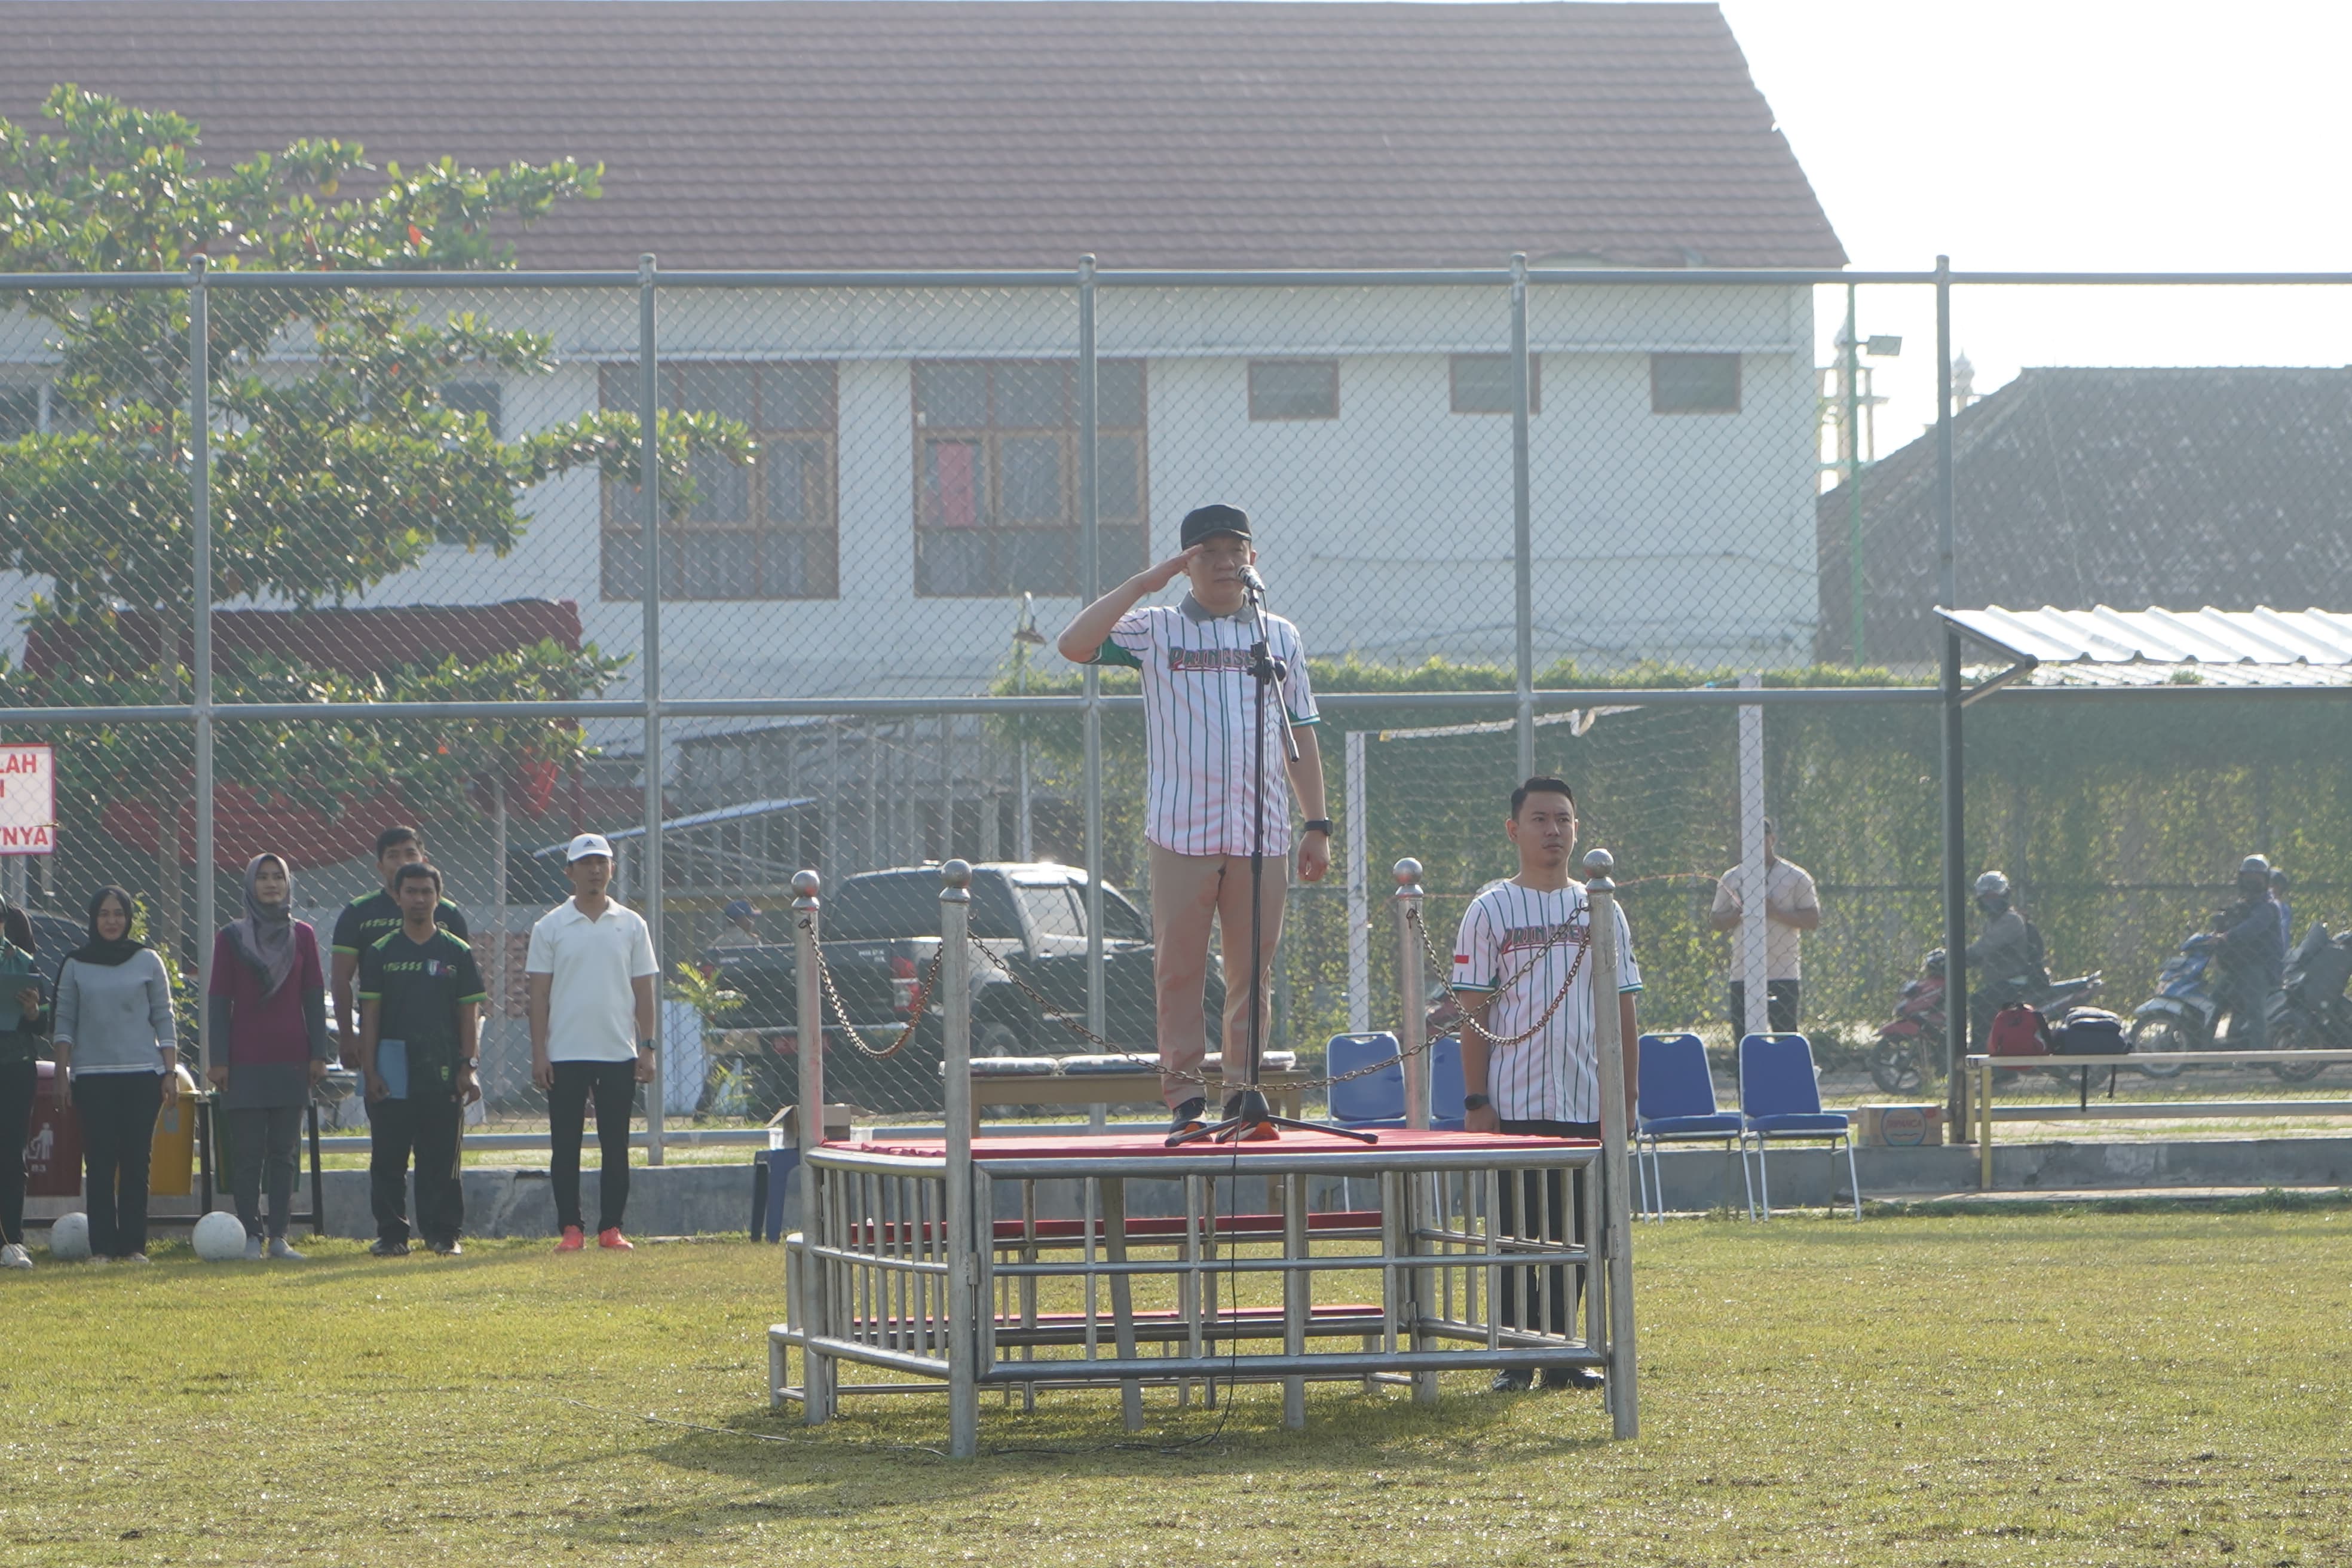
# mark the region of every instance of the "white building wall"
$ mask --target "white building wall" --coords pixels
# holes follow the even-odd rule
[[[1510,419],[1448,412],[1448,354],[1506,351],[1507,295],[1484,289],[1101,290],[1100,353],[1148,360],[1150,552],[1170,553],[1182,512],[1208,499],[1236,501],[1257,516],[1276,606],[1302,623],[1313,649],[1385,661],[1444,655],[1508,661],[1512,647]],[[1812,509],[1815,443],[1810,290],[1780,288],[1560,288],[1534,290],[1530,331],[1542,365],[1542,408],[1531,426],[1538,665],[1571,655],[1594,670],[1648,656],[1702,666],[1786,664],[1807,657],[1816,604]],[[921,599],[913,595],[914,448],[909,361],[918,357],[1065,357],[1076,353],[1073,289],[675,291],[661,296],[663,357],[835,360],[840,596],[832,600],[665,605],[665,687],[673,696],[853,696],[973,690],[985,686],[1008,652],[1014,606],[1006,599]],[[366,595],[365,604],[486,602],[523,595],[576,599],[587,636],[610,652],[636,652],[641,608],[602,599],[598,479],[583,472],[549,482],[525,499],[532,525],[507,558],[443,547]],[[597,406],[596,364],[635,358],[635,292],[490,291],[420,298],[436,316],[465,309],[551,333],[557,370],[505,386],[506,433],[546,426]],[[1246,386],[1252,356],[1340,358],[1339,415],[1336,420],[1252,422]],[[1744,397],[1736,415],[1652,414],[1648,354],[1660,351],[1741,353]],[[1048,635],[1076,607],[1067,598],[1038,604]],[[26,361],[37,341],[17,331],[0,342]],[[614,696],[640,690],[635,666]],[[0,604],[24,595],[0,580]]]

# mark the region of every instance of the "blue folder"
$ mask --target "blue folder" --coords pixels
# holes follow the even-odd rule
[[[409,1061],[404,1040],[384,1039],[378,1042],[375,1056],[375,1071],[386,1085],[386,1099],[405,1100],[409,1094]]]

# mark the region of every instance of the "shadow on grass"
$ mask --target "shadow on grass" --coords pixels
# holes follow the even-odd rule
[[[711,1425],[669,1422],[657,1415],[604,1412],[611,1419],[641,1426],[648,1439],[631,1457],[698,1475],[737,1492],[673,1507],[634,1502],[573,1518],[580,1538],[688,1538],[759,1521],[811,1522],[913,1510],[935,1524],[937,1508],[998,1500],[1007,1486],[1041,1479],[1135,1483],[1138,1499],[1162,1479],[1196,1487],[1311,1491],[1409,1467],[1416,1485],[1479,1481],[1500,1458],[1568,1456],[1610,1446],[1605,1405],[1593,1395],[1533,1394],[1495,1396],[1464,1390],[1433,1406],[1414,1405],[1404,1394],[1310,1393],[1306,1429],[1295,1433],[1281,1426],[1278,1386],[1251,1386],[1213,1410],[1148,1405],[1146,1431],[1124,1432],[1116,1392],[1045,1395],[1030,1415],[982,1396],[980,1456],[967,1462],[948,1458],[945,1400],[923,1395],[871,1396],[897,1408],[856,1407],[824,1429],[803,1426],[797,1410],[747,1412]],[[1548,1417],[1535,1427],[1512,1416],[1528,1409]]]

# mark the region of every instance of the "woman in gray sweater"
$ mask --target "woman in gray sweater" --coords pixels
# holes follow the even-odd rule
[[[144,1262],[152,1140],[160,1108],[177,1100],[177,1060],[170,976],[160,953],[130,937],[133,908],[131,896],[118,886],[100,888],[89,907],[89,940],[66,959],[59,974],[54,1013],[53,1043],[58,1089],[69,1091],[79,1120],[85,1152],[88,1217],[92,1258]]]

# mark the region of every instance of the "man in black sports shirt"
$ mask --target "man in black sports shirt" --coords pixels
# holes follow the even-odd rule
[[[361,957],[359,1054],[371,1113],[371,1202],[378,1229],[377,1256],[399,1256],[408,1252],[409,1228],[404,1202],[408,1162],[413,1150],[416,1164],[417,1226],[432,1250],[446,1257],[459,1254],[463,1215],[460,1157],[463,1109],[481,1098],[478,1077],[478,1036],[485,988],[468,944],[436,924],[435,912],[441,900],[441,875],[427,864],[401,866],[393,885],[404,916],[402,927],[375,942]]]
[[[375,842],[376,861],[384,890],[350,902],[339,915],[331,935],[330,989],[339,1043],[347,1066],[356,1067],[357,1024],[352,986],[362,954],[382,938],[401,926],[403,916],[393,891],[393,879],[402,865],[426,861],[421,837],[413,826],[396,826],[383,829]],[[461,940],[470,939],[463,911],[445,898],[436,911],[436,923]]]

